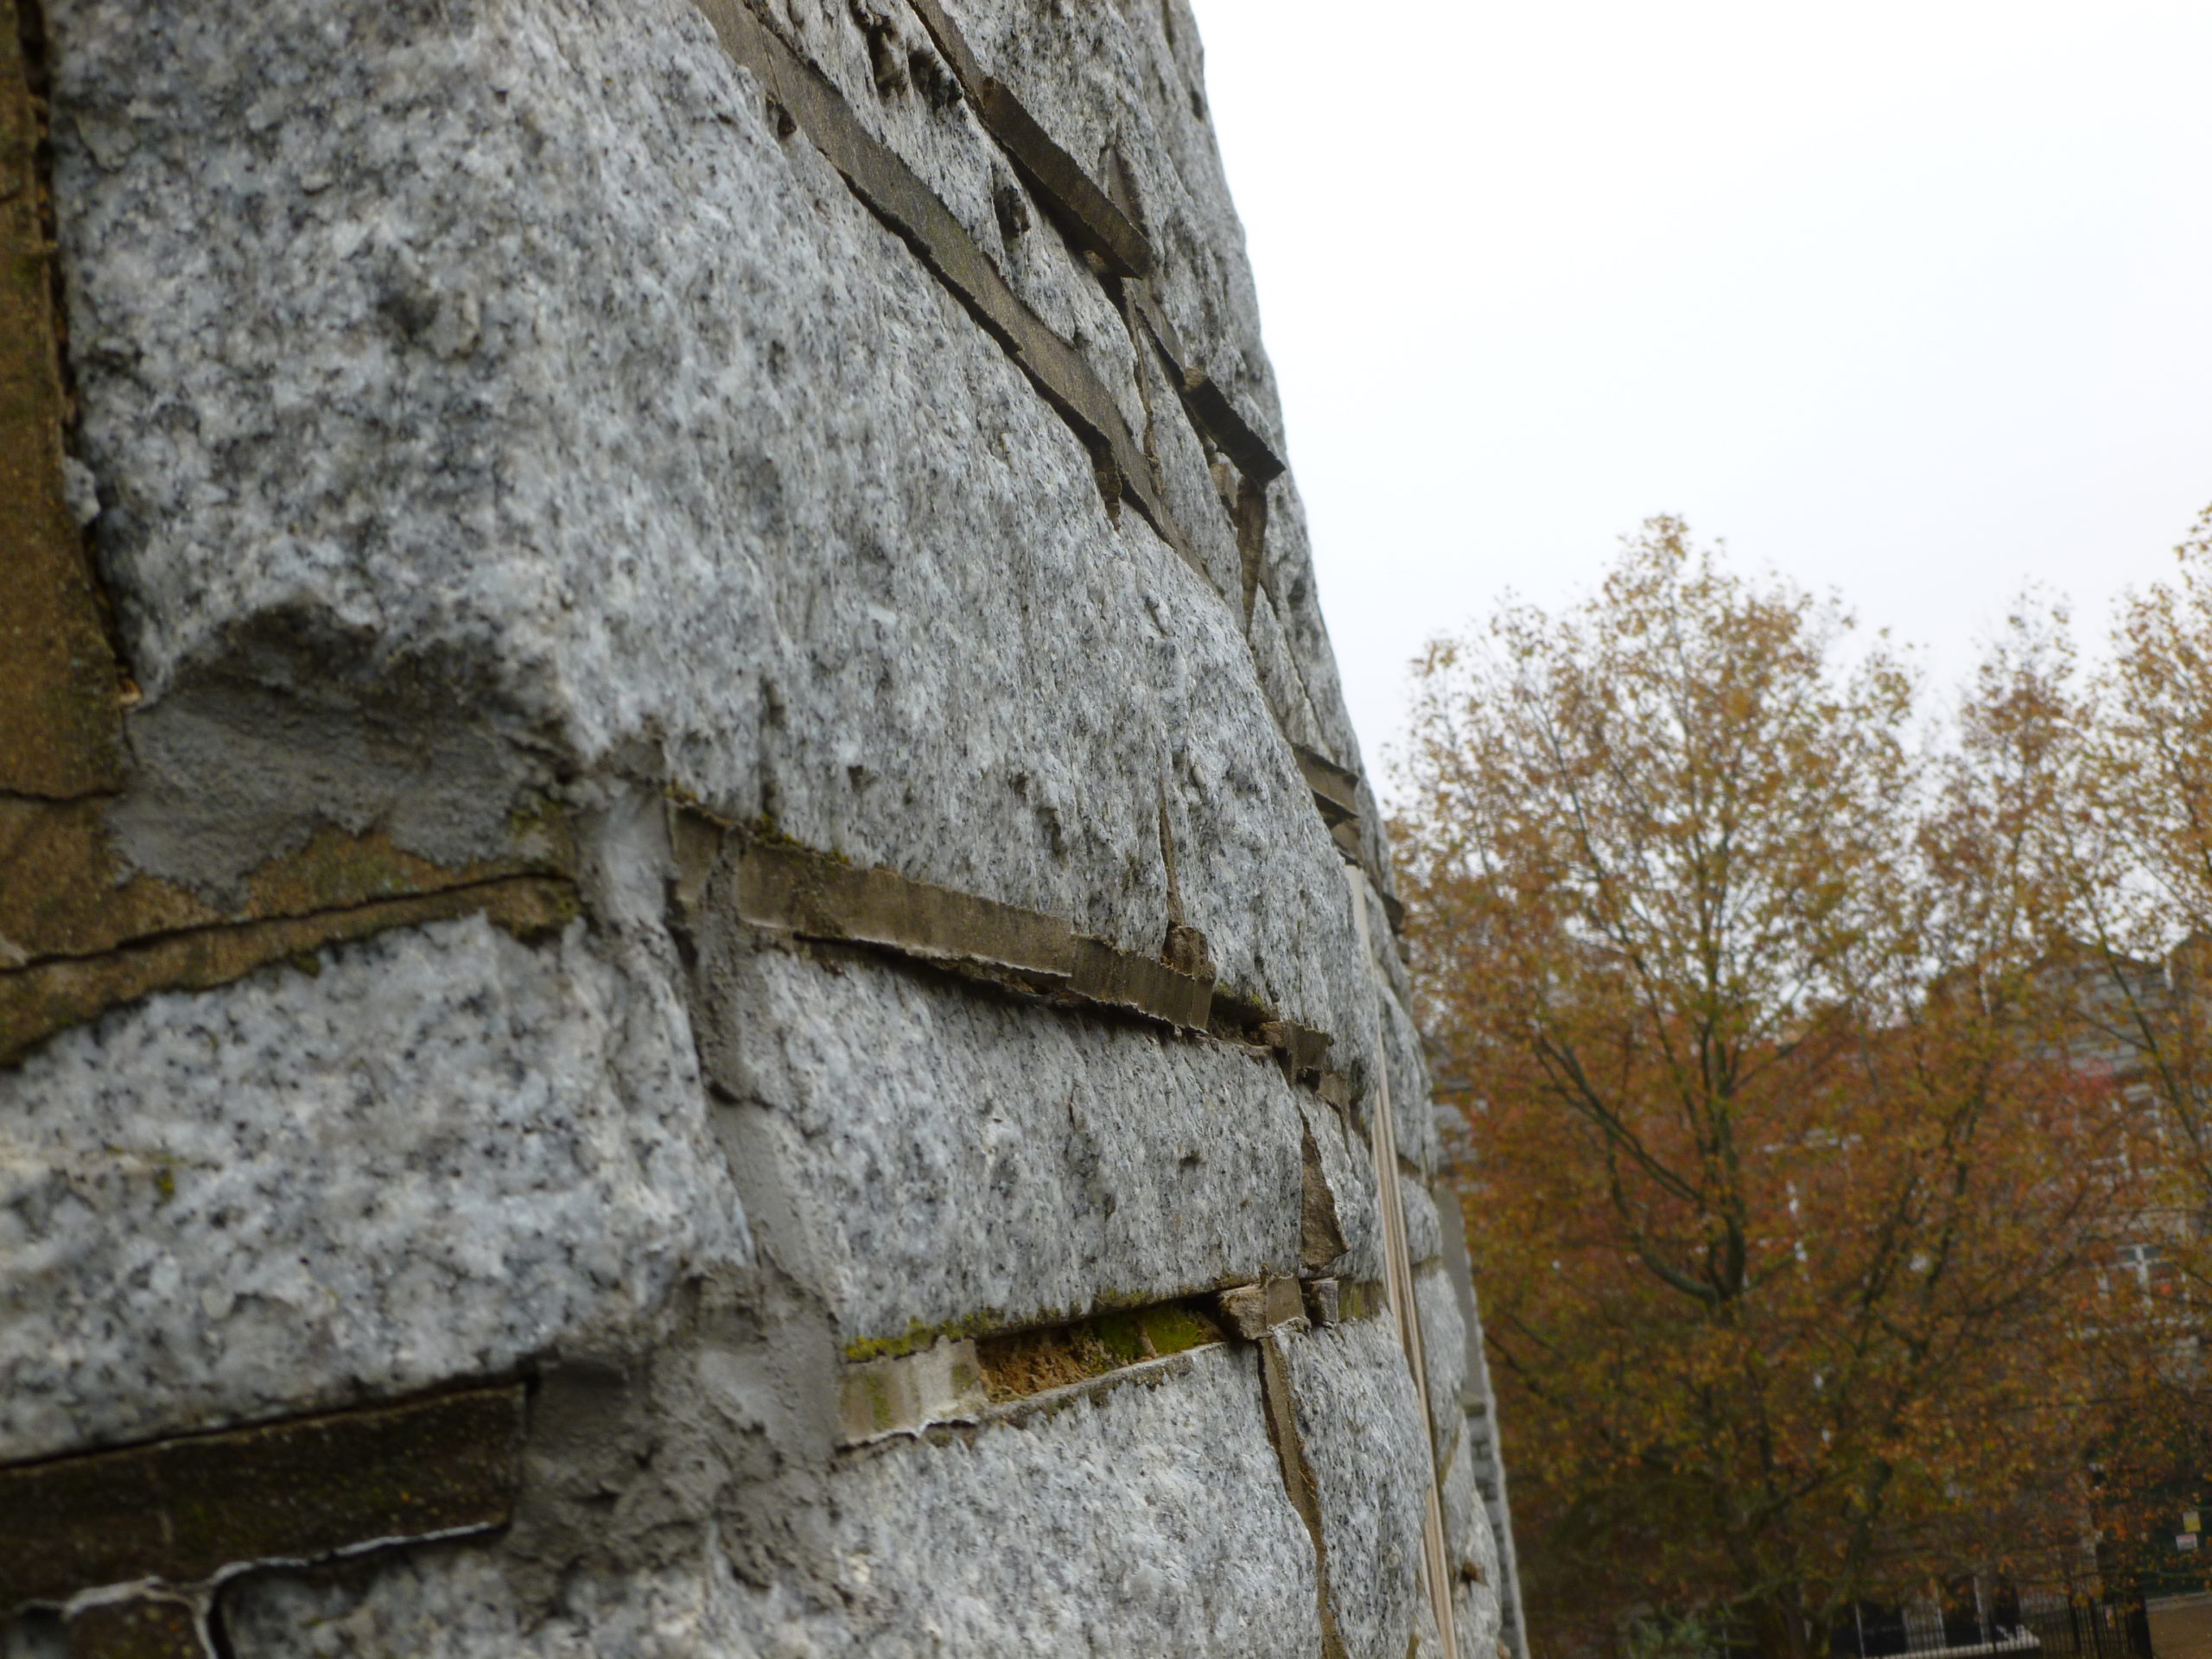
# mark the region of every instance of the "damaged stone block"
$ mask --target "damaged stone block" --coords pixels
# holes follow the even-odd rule
[[[1402,1655],[1418,1634],[1433,1644],[1437,1637],[1421,1582],[1425,1496],[1432,1480],[1427,1439],[1405,1362],[1389,1320],[1363,1319],[1317,1332],[1286,1349],[1299,1433],[1309,1462],[1329,1560],[1332,1594],[1347,1649],[1355,1654]]]
[[[731,1573],[709,1546],[629,1573],[577,1572],[551,1606],[527,1605],[508,1559],[494,1548],[467,1546],[394,1552],[343,1578],[264,1573],[238,1584],[226,1598],[225,1620],[236,1659],[290,1659],[340,1634],[363,1652],[432,1656],[493,1653],[518,1659],[569,1659],[576,1654],[806,1652],[820,1659],[924,1659],[949,1653],[1048,1655],[1084,1651],[1105,1631],[1126,1653],[1294,1655],[1319,1652],[1313,1545],[1284,1492],[1250,1349],[1194,1351],[1186,1370],[1011,1424],[880,1443],[835,1468],[823,1494],[833,1560],[866,1562],[839,1592],[810,1595],[805,1583],[753,1584]]]
[[[112,345],[84,362],[85,461],[132,510],[102,546],[128,656],[156,706],[251,642],[255,669],[349,696],[404,684],[485,712],[575,776],[637,760],[732,820],[768,819],[808,843],[1039,912],[1149,956],[1168,921],[1158,874],[1130,859],[1165,767],[1185,853],[1190,912],[1226,979],[1338,1040],[1338,1067],[1370,1046],[1344,1017],[1357,982],[1327,851],[1256,684],[1239,620],[1132,513],[1117,524],[1098,498],[1090,452],[973,315],[797,132],[780,139],[760,82],[727,57],[699,12],[664,6],[622,17],[560,8],[439,15],[412,33],[365,22],[334,99],[319,84],[334,69],[315,10],[223,1],[147,22],[112,0],[59,7],[60,231],[84,322]],[[173,362],[238,444],[215,454],[173,441],[165,391],[116,365]],[[1081,111],[1035,109],[1028,75],[1058,69],[999,49],[979,52],[1086,166]],[[270,323],[256,273],[288,272],[283,327]],[[339,258],[369,200],[388,231]],[[207,252],[206,224],[238,227],[236,260]],[[245,102],[204,92],[194,66],[216,66]],[[541,240],[545,257],[517,277],[510,250]],[[324,375],[349,376],[354,396],[317,397]],[[638,375],[667,393],[639,403]]]
[[[847,1365],[841,1384],[841,1421],[846,1442],[855,1445],[895,1433],[914,1431],[931,1423],[973,1420],[989,1402],[973,1341],[941,1339],[918,1352]]]
[[[1440,1471],[1446,1467],[1465,1429],[1464,1402],[1468,1380],[1468,1337],[1452,1276],[1440,1262],[1414,1273],[1415,1303],[1421,1321],[1429,1421]]]
[[[1143,278],[1153,269],[1153,253],[1140,228],[1048,134],[1008,87],[987,73],[938,0],[910,0],[987,128],[1051,207],[1077,245],[1095,255],[1112,275]]]
[[[1436,1260],[1445,1253],[1443,1230],[1446,1224],[1459,1224],[1456,1198],[1452,1199],[1448,1210],[1440,1206],[1427,1183],[1408,1176],[1400,1181],[1401,1202],[1404,1214],[1408,1264],[1417,1268]]]
[[[520,1387],[506,1386],[0,1470],[0,1609],[65,1603],[82,1591],[150,1578],[183,1586],[210,1581],[226,1569],[257,1560],[310,1560],[379,1541],[490,1529],[508,1519],[519,1483],[524,1398]]]
[[[1334,1195],[1319,1149],[1309,1124],[1303,1126],[1301,1141],[1300,1265],[1309,1270],[1328,1267],[1346,1253],[1348,1246],[1340,1222]]]
[[[1275,1450],[1287,1498],[1306,1528],[1313,1548],[1316,1568],[1316,1602],[1323,1659],[1345,1659],[1346,1652],[1332,1594],[1327,1541],[1313,1471],[1298,1427],[1289,1371],[1280,1340],[1269,1335],[1260,1342],[1259,1351],[1262,1397],[1269,1434]]]
[[[38,162],[47,135],[48,92],[25,49],[32,36],[18,0],[0,0],[0,269],[7,274],[0,287],[0,793],[62,799],[113,791],[120,784],[119,730],[124,682],[106,632],[85,541],[84,522],[100,509],[89,475],[64,449],[68,406],[63,381],[52,199]]]
[[[835,86],[739,0],[697,0],[732,59],[758,76],[768,95],[822,150],[865,203],[895,229],[1037,385],[1039,391],[1095,452],[1108,498],[1123,489],[1163,539],[1195,566],[1197,558],[1164,506],[1152,468],[1109,393],[1084,358],[1029,310],[955,217],[895,153],[865,130]],[[999,101],[1001,117],[1012,119],[1005,100]]]
[[[1394,1570],[1344,1494],[1395,1514],[1419,1403],[1306,1371],[1383,1334],[1376,1166],[1342,1120],[1419,1094],[1374,1006],[1397,984],[1358,935],[1339,849],[1381,856],[1373,810],[1325,822],[1292,743],[1358,765],[1319,620],[1243,257],[1205,122],[1188,10],[952,0],[800,0],[380,7],[354,0],[50,0],[54,220],[82,423],[60,426],[66,500],[92,526],[121,656],[140,682],[124,795],[61,801],[128,855],[53,884],[0,881],[0,970],[27,969],[47,1022],[0,1072],[0,1278],[33,1289],[0,1309],[0,1457],[31,1459],[492,1376],[529,1376],[590,1455],[532,1442],[533,1510],[499,1540],[396,1546],[327,1574],[249,1573],[222,1597],[238,1659],[341,1648],[445,1659],[659,1651],[964,1652],[1404,1652]],[[515,861],[503,821],[552,803],[592,829],[573,865]],[[1215,1292],[1243,1281],[1258,1344],[1220,1343]],[[203,779],[225,810],[185,822]],[[1339,1622],[1325,1562],[1359,1605]]]
[[[1274,1327],[1304,1317],[1305,1308],[1298,1281],[1289,1278],[1271,1278],[1261,1282],[1235,1287],[1219,1293],[1217,1305],[1223,1323],[1236,1335],[1246,1341],[1256,1341]]]
[[[1308,1319],[1315,1328],[1325,1328],[1339,1323],[1343,1316],[1338,1281],[1332,1277],[1306,1281],[1304,1292]]]
[[[537,940],[557,932],[576,916],[575,892],[565,881],[520,878],[455,886],[404,898],[367,900],[306,915],[211,924],[129,941],[92,956],[55,955],[23,966],[0,970],[0,1067],[16,1063],[53,1034],[85,1023],[106,1010],[163,991],[205,991],[231,983],[273,963],[315,960],[319,951],[398,929],[477,913],[522,940]]]

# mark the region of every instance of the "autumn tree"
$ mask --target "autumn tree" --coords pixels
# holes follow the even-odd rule
[[[2173,1482],[2212,1499],[2212,1397],[2201,1350],[2204,1317],[2212,1302],[2212,509],[2177,549],[2174,575],[2120,602],[2099,666],[2079,672],[2063,616],[2024,610],[2014,617],[2003,646],[2012,706],[2038,729],[2055,799],[2031,826],[2035,857],[2063,881],[2068,946],[2048,969],[2069,991],[2061,1040],[2076,1067],[2106,1075],[2132,1128],[2145,1212],[2108,1275],[2135,1305],[2134,1341],[2104,1344],[2100,1392],[2109,1406],[2100,1451],[2112,1474],[2100,1495],[2100,1522],[2133,1567],[2172,1566],[2174,1519],[2141,1512],[2170,1507],[2148,1498]]]
[[[1662,518],[1627,543],[1596,595],[1557,614],[1509,603],[1479,637],[1435,644],[1422,660],[1398,828],[1418,991],[1478,1150],[1463,1195],[1509,1421],[1517,1516],[1539,1640],[1600,1643],[1637,1608],[1718,1622],[1780,1659],[1818,1652],[1853,1600],[1980,1537],[2009,1506],[2067,1529],[2078,1525],[2077,1471],[2088,1385],[2076,1344],[2094,1274],[2134,1195],[2114,1173],[2114,1120],[2098,1084],[2056,1051],[2044,963],[2068,899],[2067,875],[2037,830],[2069,777],[2012,664],[1992,662],[1942,747],[1923,742],[1914,677],[1878,642],[1853,652],[1849,617],[1783,582],[1745,580]]]
[[[2165,1196],[2179,1210],[2212,1211],[2212,1069],[2205,1024],[2212,1011],[2203,980],[2212,935],[2212,509],[2177,550],[2176,577],[2121,601],[2105,664],[2081,689],[2063,634],[2047,626],[2023,658],[2023,692],[2047,708],[2069,753],[2071,810],[2045,821],[2046,855],[2066,868],[2080,938],[2094,952],[2095,977],[2082,998],[2083,1033],[2157,1106],[2169,1139],[2164,1162],[2176,1184]]]

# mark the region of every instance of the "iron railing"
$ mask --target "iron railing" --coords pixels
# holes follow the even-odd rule
[[[2140,1596],[2092,1596],[2060,1586],[2005,1586],[1993,1592],[1975,1586],[1942,1605],[1931,1597],[1899,1605],[1861,1603],[1840,1622],[1831,1641],[1831,1654],[1841,1659],[1974,1659],[1978,1656],[2041,1656],[2043,1659],[2152,1659],[2146,1612]]]

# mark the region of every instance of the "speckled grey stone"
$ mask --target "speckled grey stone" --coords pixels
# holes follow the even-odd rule
[[[1433,1178],[1440,1166],[1440,1150],[1421,1037],[1409,1012],[1387,988],[1378,987],[1371,1006],[1381,1010],[1380,1037],[1388,1067],[1398,1155],[1413,1165],[1422,1181]],[[1380,925],[1380,916],[1371,918]]]
[[[1333,651],[1322,613],[1313,565],[1310,534],[1302,502],[1294,478],[1287,475],[1272,485],[1263,572],[1281,625],[1287,650],[1297,667],[1325,741],[1319,747],[1339,764],[1363,774],[1366,768],[1344,701]],[[1371,836],[1365,862],[1388,882],[1392,880],[1388,857],[1379,857],[1382,816],[1375,808],[1371,789],[1363,789],[1363,821]]]
[[[1489,1586],[1462,1579],[1453,1590],[1454,1616],[1459,1659],[1499,1659],[1501,1626],[1499,1599]]]
[[[1442,1223],[1437,1205],[1427,1185],[1415,1180],[1401,1179],[1401,1196],[1406,1229],[1409,1263],[1417,1267],[1435,1259],[1442,1251],[1441,1227]]]
[[[1148,412],[1135,377],[1137,345],[1105,289],[1062,237],[955,86],[952,75],[922,23],[901,0],[857,8],[830,0],[791,0],[771,22],[827,75],[868,132],[897,154],[947,207],[1033,313],[1087,360],[1112,396],[1132,434],[1146,435]],[[995,198],[1009,190],[1023,200],[1027,228],[1008,234]],[[1188,528],[1222,541],[1222,509],[1215,503],[1208,522],[1194,521]],[[1234,575],[1234,544],[1230,538],[1225,573]]]
[[[1259,429],[1280,454],[1283,446],[1272,372],[1261,348],[1256,301],[1243,245],[1210,130],[1192,108],[1187,76],[1168,45],[1157,7],[1075,3],[1073,0],[947,0],[946,6],[987,67],[1010,86],[1054,140],[1087,168],[1109,146],[1119,149],[1135,178],[1141,224],[1160,257],[1154,289],[1185,342],[1201,348],[1205,368],[1246,404]]]
[[[1270,1064],[1217,1044],[990,995],[952,978],[849,959],[826,965],[802,955],[768,951],[732,981],[734,1071],[716,1081],[758,1109],[758,1144],[771,1149],[814,1245],[819,1284],[843,1340],[904,1335],[914,1323],[938,1327],[988,1314],[995,1324],[1075,1316],[1098,1305],[1154,1300],[1297,1268],[1301,1124],[1294,1091]]]
[[[786,1583],[761,1586],[738,1582],[711,1541],[686,1571],[570,1583],[551,1618],[525,1629],[498,1548],[418,1549],[336,1581],[272,1574],[235,1587],[225,1610],[237,1659],[457,1659],[491,1652],[544,1659],[748,1659],[856,1656],[1211,1654],[1265,1659],[1319,1650],[1311,1543],[1285,1497],[1261,1415],[1259,1385],[1249,1351],[1200,1351],[1187,1375],[1120,1390],[1018,1427],[993,1427],[941,1446],[910,1441],[846,1467],[834,1478],[840,1597],[825,1603]]]
[[[1333,1602],[1348,1651],[1356,1659],[1402,1659],[1416,1631],[1433,1648],[1437,1641],[1433,1618],[1420,1590],[1420,1564],[1431,1460],[1411,1377],[1388,1316],[1350,1321],[1287,1342],[1297,1422],[1319,1500]]]
[[[851,1516],[840,1543],[871,1563],[866,1578],[886,1589],[855,1646],[868,1654],[1084,1652],[1281,1655],[1319,1650],[1311,1542],[1288,1502],[1262,1421],[1259,1377],[1249,1350],[1206,1350],[1187,1377],[1118,1390],[1024,1427],[889,1453],[839,1482]]]
[[[1130,947],[1157,950],[1169,920],[1157,817],[1166,791],[1186,905],[1229,981],[1310,1024],[1338,1031],[1353,981],[1329,844],[1264,701],[1234,610],[1130,512],[1109,519],[1087,454],[1018,370],[803,140],[779,143],[759,96],[683,0],[650,0],[616,16],[569,0],[373,7],[230,1],[149,16],[115,0],[57,3],[56,179],[89,458],[105,491],[100,547],[137,673],[156,700],[245,646],[257,675],[350,684],[364,702],[442,685],[584,766],[647,764],[738,818],[766,813],[804,842],[1059,915]]]
[[[1280,726],[1291,740],[1327,755],[1335,751],[1314,709],[1272,600],[1263,588],[1256,593],[1247,637],[1260,681]]]
[[[474,921],[398,933],[199,995],[161,995],[54,1040],[0,1086],[0,1458],[307,1408],[518,1365],[537,1374],[530,1500],[505,1539],[232,1588],[239,1655],[1306,1653],[1318,1649],[1311,1543],[1283,1494],[1249,1350],[1198,1353],[1183,1374],[1033,1419],[850,1457],[833,1450],[837,1344],[931,1325],[1042,1319],[1295,1268],[1303,1137],[1319,1148],[1357,1280],[1383,1276],[1365,1117],[1389,1086],[1401,1154],[1425,1172],[1438,1155],[1404,970],[1375,903],[1369,938],[1287,740],[1357,768],[1292,480],[1275,482],[1249,635],[1223,486],[1156,360],[957,97],[906,0],[762,0],[766,10],[1101,378],[1154,463],[1199,570],[1100,490],[1090,457],[1019,368],[728,59],[689,0],[200,0],[184,8],[51,0],[57,218],[98,555],[143,704],[117,844],[127,861],[229,895],[258,856],[334,822],[451,861],[498,849],[549,799],[578,828],[585,921],[557,944],[526,948]],[[1052,914],[1148,956],[1181,919],[1204,932],[1226,987],[1333,1036],[1353,1125],[1249,1053],[842,952],[771,950],[726,915],[669,929],[668,794],[854,860]],[[1285,439],[1183,0],[945,0],[984,59],[1084,168],[1120,153],[1160,264],[1152,288],[1191,351],[1280,452]],[[1336,1605],[1351,1653],[1400,1659],[1430,1620],[1416,1586],[1428,1435],[1387,1319],[1287,1339],[1299,1424],[1320,1494]],[[1364,863],[1389,882],[1371,794],[1362,797]],[[1423,1281],[1433,1351],[1457,1331]],[[1424,1257],[1436,1227],[1417,1198],[1407,1220]]]
[[[1308,1093],[1300,1090],[1300,1102],[1335,1205],[1338,1224],[1347,1246],[1346,1254],[1329,1269],[1336,1277],[1373,1283],[1382,1281],[1386,1271],[1374,1169],[1365,1137],[1351,1130],[1344,1115]]]
[[[1472,1478],[1471,1451],[1464,1445],[1455,1453],[1439,1486],[1447,1557],[1461,1582],[1455,1606],[1462,1659],[1494,1659],[1500,1625],[1500,1560],[1496,1538]]]
[[[1430,1422],[1440,1467],[1455,1450],[1464,1433],[1465,1415],[1462,1401],[1466,1382],[1466,1333],[1456,1291],[1442,1262],[1433,1262],[1414,1272],[1415,1302],[1421,1322]]]
[[[55,1039],[0,1082],[0,1460],[288,1411],[497,1370],[561,1344],[635,1333],[685,1272],[747,1258],[748,1236],[713,1137],[682,1001],[632,962],[620,972],[577,927],[557,945],[530,949],[476,917],[325,951],[313,974],[276,968],[213,995],[164,994]]]

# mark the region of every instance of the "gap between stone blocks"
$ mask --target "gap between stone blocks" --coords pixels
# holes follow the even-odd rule
[[[1012,1421],[1076,1398],[1095,1398],[1126,1383],[1171,1376],[1192,1351],[1227,1342],[1259,1343],[1278,1332],[1295,1333],[1381,1313],[1388,1305],[1380,1283],[1277,1276],[1231,1286],[1221,1291],[1108,1312],[1058,1324],[966,1335],[943,1334],[906,1352],[874,1356],[849,1352],[841,1378],[841,1432],[846,1446],[859,1447],[941,1429]]]

